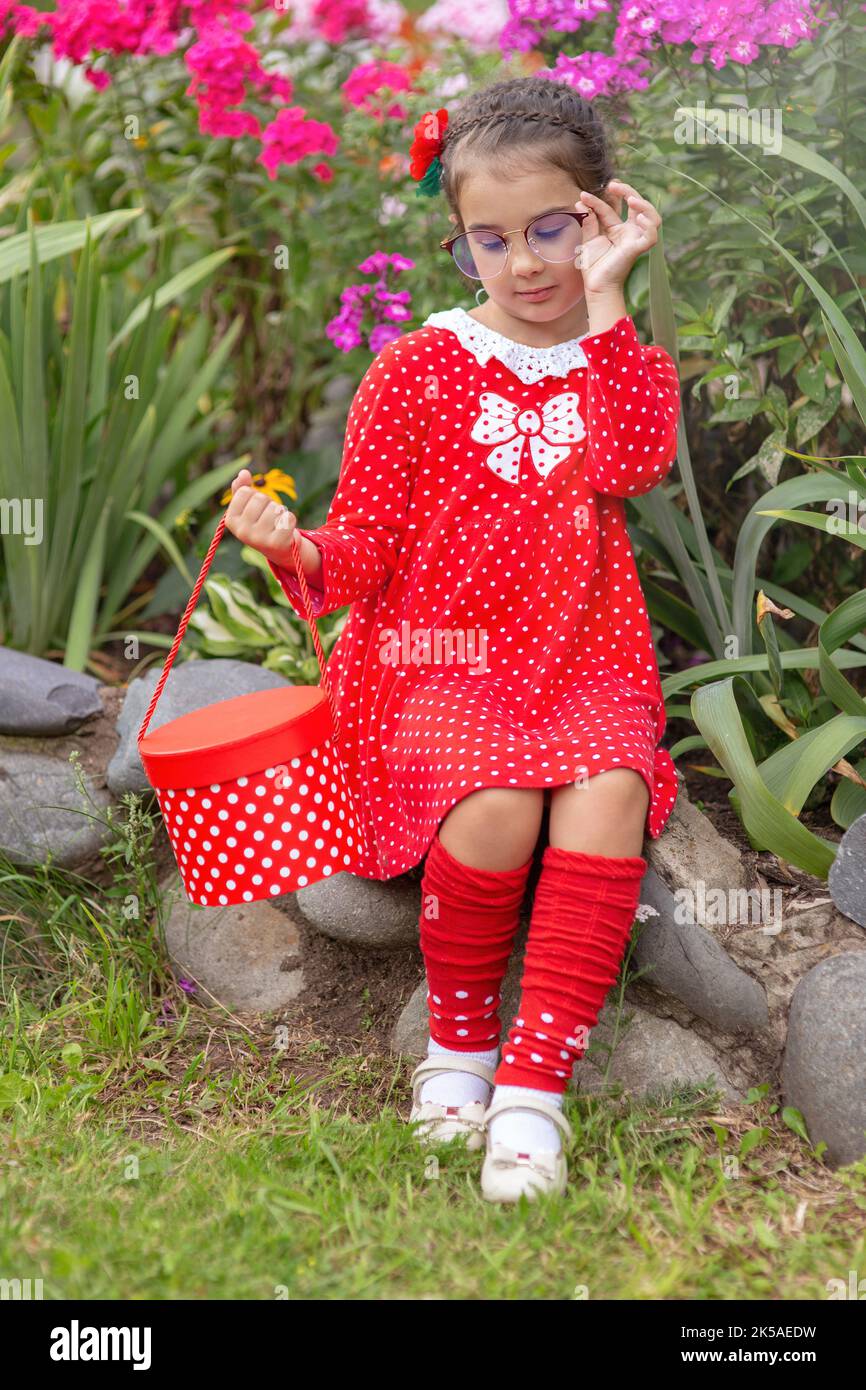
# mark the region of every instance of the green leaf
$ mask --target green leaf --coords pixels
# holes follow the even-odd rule
[[[837,385],[828,394],[821,405],[814,401],[809,402],[801,408],[796,417],[795,434],[795,442],[800,445],[817,436],[836,414],[841,402],[841,385]]]
[[[751,397],[729,400],[707,420],[707,424],[711,426],[716,424],[727,423],[751,419],[762,408],[763,398]]]
[[[109,344],[108,350],[111,354],[149,315],[152,298],[154,311],[164,308],[213,273],[219,266],[236,253],[236,247],[227,247],[204,257],[181,270],[140,303],[130,315]]]
[[[232,580],[223,575],[217,575],[205,580],[205,589],[217,620],[235,640],[253,647],[269,646],[272,637],[250,592],[241,582]]]
[[[795,379],[801,392],[806,395],[814,402],[821,403],[825,400],[827,390],[825,380],[826,372],[822,362],[812,363],[811,361],[802,365],[795,374]]]
[[[785,377],[797,362],[807,353],[807,346],[801,339],[795,336],[791,341],[781,348],[777,354],[777,365],[780,376]],[[797,287],[798,291],[803,289],[802,282]]]
[[[691,710],[695,724],[706,739],[708,746],[734,785],[741,800],[743,824],[754,845],[770,851],[788,863],[794,865],[825,880],[835,856],[836,846],[814,834],[801,824],[771,792],[756,765],[746,734],[738,699],[747,704],[755,699],[754,692],[742,676],[736,675],[698,689],[691,698]]]
[[[24,1075],[13,1072],[8,1072],[0,1075],[0,1110],[11,1109],[20,1102],[28,1099],[32,1094],[35,1088],[31,1079]]]
[[[782,1109],[781,1116],[782,1120],[791,1130],[808,1143],[811,1143],[804,1118],[801,1112],[797,1109],[791,1106],[787,1106]]]
[[[93,634],[98,597],[105,561],[108,523],[112,504],[106,500],[81,573],[77,578],[74,602],[70,618],[64,664],[72,670],[83,671],[88,660]]]
[[[758,1146],[765,1142],[768,1136],[769,1132],[765,1127],[756,1127],[744,1133],[740,1142],[739,1149],[739,1153],[740,1157],[744,1157]]]
[[[782,463],[785,457],[785,445],[787,438],[787,430],[774,430],[763,442],[758,451],[735,472],[730,481],[733,482],[757,468],[770,484],[775,486]]]
[[[125,519],[136,521],[154,536],[173,562],[191,589],[194,585],[194,580],[174,539],[158,521],[146,514],[136,511],[130,511],[125,514]]]
[[[61,1058],[64,1064],[71,1070],[75,1070],[79,1069],[83,1056],[83,1050],[81,1044],[74,1042],[69,1042],[62,1047],[61,1052]]]
[[[118,210],[90,217],[85,220],[34,226],[37,262],[41,265],[80,250],[85,243],[89,223],[91,239],[95,240],[123,226],[142,214],[143,208]],[[17,273],[26,273],[30,267],[29,248],[29,231],[8,238],[0,244],[0,284],[7,282]]]

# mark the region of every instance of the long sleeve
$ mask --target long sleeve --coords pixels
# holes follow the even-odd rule
[[[680,397],[680,386],[674,361],[665,349],[655,345],[643,346],[639,341],[632,318],[626,314],[605,332],[583,339],[581,345],[588,363],[586,480],[599,492],[624,497],[646,494],[666,477],[676,456]]]
[[[414,464],[419,456],[424,420],[421,392],[413,372],[411,354],[398,338],[386,344],[364,374],[349,411],[339,481],[324,524],[312,530],[298,527],[298,534],[312,540],[322,555],[322,572],[318,587],[308,582],[315,617],[330,612],[382,589],[393,574],[406,525]],[[305,616],[298,576],[271,562],[271,568],[297,614]]]

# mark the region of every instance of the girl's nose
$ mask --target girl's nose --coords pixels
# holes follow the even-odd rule
[[[523,236],[518,234],[512,241],[510,260],[512,275],[524,275],[536,273],[543,269],[543,261],[531,249]]]

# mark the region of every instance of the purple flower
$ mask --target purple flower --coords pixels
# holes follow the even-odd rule
[[[826,17],[818,0],[707,0],[626,0],[619,6],[611,56],[594,50],[582,37],[578,56],[559,53],[555,67],[537,75],[565,79],[590,98],[601,93],[645,87],[646,56],[664,44],[668,46],[692,45],[690,60],[697,64],[709,60],[717,70],[732,61],[746,66],[760,57],[762,47],[792,47],[813,37],[818,26],[828,23],[833,10]],[[612,8],[606,0],[585,0],[577,7],[573,0],[508,0],[511,18],[502,31],[500,45],[505,56],[532,49],[553,33],[574,33]],[[617,64],[615,69],[604,68],[601,58]]]
[[[414,267],[415,262],[400,254],[377,251],[372,253],[356,266],[360,273],[377,277],[373,282],[345,286],[340,295],[341,311],[326,325],[326,334],[340,351],[348,352],[360,345],[363,340],[363,327],[365,312],[369,308],[372,320],[367,339],[369,348],[375,355],[386,343],[401,334],[398,325],[412,318],[410,291],[396,291],[389,288],[389,278]]]
[[[397,326],[392,324],[380,323],[370,333],[368,342],[370,350],[374,353],[378,353],[385,344],[400,335],[401,331]]]

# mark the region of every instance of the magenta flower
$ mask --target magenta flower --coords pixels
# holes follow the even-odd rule
[[[334,154],[339,144],[338,136],[327,123],[308,119],[304,108],[296,106],[284,108],[262,134],[263,150],[258,159],[266,168],[271,179],[275,179],[277,167],[281,164],[294,164],[312,153]]]
[[[386,93],[411,90],[411,77],[405,68],[391,62],[380,60],[360,65],[355,68],[341,88],[350,104],[374,115],[381,120],[384,116],[406,119],[407,109],[398,103],[391,103],[385,107]]]
[[[362,344],[365,314],[369,311],[373,320],[367,339],[368,347],[374,354],[379,352],[386,342],[401,335],[401,325],[412,318],[410,291],[396,291],[389,288],[388,277],[400,274],[404,270],[414,268],[414,262],[399,253],[391,254],[376,250],[356,267],[363,274],[376,276],[374,283],[348,285],[340,294],[341,310],[326,326],[326,334],[341,351],[348,352]]]
[[[830,21],[820,0],[623,0],[619,6],[611,56],[596,52],[582,39],[577,57],[559,53],[553,75],[558,72],[590,98],[603,92],[645,86],[646,82],[634,80],[645,70],[647,56],[662,46],[692,46],[690,60],[696,64],[709,60],[717,70],[732,61],[746,66],[760,57],[762,48],[773,47],[790,48],[813,37],[817,27]],[[573,33],[613,8],[607,0],[583,0],[579,6],[572,0],[508,0],[510,19],[503,29],[500,44],[505,56],[535,48],[541,40],[555,33]],[[608,57],[617,63],[617,69],[603,69],[598,59]],[[551,77],[551,69],[538,75]]]
[[[622,63],[616,58],[598,51],[586,51],[575,57],[560,53],[553,68],[540,70],[535,74],[538,78],[568,82],[588,101],[600,95],[609,95],[627,90],[642,89],[648,87],[648,79],[641,74],[650,65],[646,59],[639,59],[630,67]]]
[[[317,32],[331,44],[341,44],[351,37],[359,37],[365,35],[369,27],[368,7],[364,0],[317,0],[313,10],[312,20]]]
[[[376,355],[386,343],[401,335],[401,329],[395,325],[383,323],[373,328],[369,337],[369,348]]]

